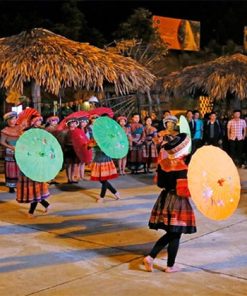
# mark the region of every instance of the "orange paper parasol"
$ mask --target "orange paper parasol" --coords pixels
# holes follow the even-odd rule
[[[198,149],[191,159],[188,170],[188,184],[192,199],[200,212],[207,217],[214,220],[222,220],[228,218],[235,210],[237,208],[240,197],[240,190],[241,188],[239,175],[237,169],[232,160],[222,149],[212,146],[205,146]]]

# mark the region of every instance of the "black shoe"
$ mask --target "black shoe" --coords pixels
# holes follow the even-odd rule
[[[56,184],[54,185],[59,184],[59,182],[53,181],[47,183],[51,184],[49,185]]]
[[[15,193],[15,189],[11,187],[9,187],[9,193]]]

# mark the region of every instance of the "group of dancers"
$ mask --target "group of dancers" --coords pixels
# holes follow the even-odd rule
[[[95,119],[100,116],[107,116],[112,117],[112,113],[98,112],[96,108],[89,116],[71,117],[66,119],[64,128],[59,131],[59,119],[56,115],[49,117],[46,122],[46,126],[42,127],[43,117],[35,110],[26,111],[26,116],[18,116],[16,112],[9,112],[3,116],[7,126],[1,132],[1,143],[5,148],[5,169],[6,185],[11,193],[16,192],[16,200],[20,203],[30,203],[28,217],[34,217],[34,212],[39,202],[44,208],[44,212],[48,211],[50,205],[47,200],[49,196],[49,184],[45,182],[37,182],[24,175],[18,167],[15,161],[15,145],[20,136],[27,130],[37,128],[44,128],[55,136],[61,144],[64,152],[64,161],[68,183],[75,183],[84,178],[85,165],[90,164],[91,175],[90,180],[101,182],[101,190],[96,202],[103,203],[107,189],[111,192],[116,200],[120,199],[120,194],[109,181],[118,177],[118,173],[125,175],[127,162],[132,173],[137,173],[141,164],[145,164],[144,168],[148,172],[153,161],[156,165],[157,177],[157,184],[162,190],[151,212],[149,223],[151,229],[163,229],[167,233],[158,240],[143,262],[147,271],[153,271],[153,262],[160,251],[167,245],[168,256],[166,272],[174,272],[178,270],[174,265],[182,233],[196,233],[195,217],[189,201],[190,194],[187,183],[187,165],[185,159],[189,153],[189,147],[190,139],[185,133],[180,133],[174,129],[177,122],[176,117],[171,116],[164,120],[164,132],[158,132],[152,125],[151,118],[147,117],[145,127],[140,122],[140,117],[138,113],[133,114],[131,123],[127,126],[127,118],[123,115],[115,119],[123,128],[129,140],[129,153],[122,159],[117,160],[118,172],[114,161],[102,151],[93,137],[92,128]],[[83,156],[78,156],[78,143],[80,143]]]
[[[47,182],[37,182],[25,176],[18,166],[15,160],[15,149],[16,143],[20,136],[26,131],[30,129],[43,128],[57,137],[63,149],[64,155],[64,162],[68,183],[78,183],[78,179],[74,180],[75,173],[79,174],[79,178],[84,179],[85,164],[90,164],[91,172],[91,180],[101,182],[102,186],[97,202],[103,202],[107,188],[112,192],[117,201],[120,197],[119,192],[107,181],[118,176],[117,170],[113,160],[102,151],[94,140],[92,134],[90,125],[86,130],[90,118],[85,116],[77,118],[73,117],[66,119],[64,128],[60,131],[57,129],[59,120],[58,116],[52,116],[47,119],[45,126],[42,126],[43,118],[35,109],[29,108],[18,116],[16,112],[9,112],[4,115],[4,120],[7,126],[1,130],[1,143],[5,148],[5,172],[6,186],[9,187],[9,192],[14,194],[16,188],[16,200],[20,203],[30,203],[28,217],[34,217],[34,212],[38,203],[42,204],[47,212],[50,205],[47,200],[50,195]],[[73,146],[73,141],[81,144],[83,157],[80,159]],[[94,119],[100,116],[95,110]],[[93,124],[93,118],[90,123]],[[108,114],[100,114],[107,116]]]

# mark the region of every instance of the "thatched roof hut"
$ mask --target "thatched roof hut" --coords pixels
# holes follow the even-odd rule
[[[73,41],[44,29],[36,28],[34,30],[21,32],[20,34],[0,39],[0,87],[17,91],[23,94],[23,84],[32,80],[49,92],[57,95],[61,88],[65,88],[69,87],[91,89],[97,91],[103,90],[105,82],[114,85],[116,94],[124,94],[138,90],[147,91],[154,81],[155,77],[145,68],[132,59],[121,56],[98,48],[85,43],[81,43]]]
[[[177,72],[173,72],[164,78],[163,85],[166,95],[175,97],[184,96],[182,97],[190,96],[195,97],[201,95],[206,95],[216,100],[226,99],[228,95],[237,99],[242,100],[247,98],[247,56],[240,54],[233,54],[235,55],[221,57],[209,62],[198,65],[186,67],[182,70]]]

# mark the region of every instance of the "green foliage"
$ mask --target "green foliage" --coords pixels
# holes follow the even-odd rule
[[[114,37],[122,39],[136,39],[141,40],[144,42],[148,43],[156,41],[160,39],[159,34],[158,34],[156,29],[152,26],[152,13],[148,10],[143,8],[139,8],[133,11],[135,12],[131,15],[129,17],[126,21],[120,24],[118,30],[112,34]]]
[[[78,9],[77,4],[75,1],[69,1],[71,2],[67,2],[63,3],[62,7],[61,7],[62,21],[61,23],[56,23],[54,26],[54,32],[55,32],[70,38],[74,40],[79,40],[81,36],[81,32],[83,27],[87,27],[87,23],[84,14]]]
[[[71,0],[62,4],[60,12],[59,11],[61,21],[55,23],[50,29],[56,33],[60,34],[70,39],[77,41],[84,42],[88,42],[97,46],[102,47],[106,41],[102,34],[98,30],[94,28],[90,28],[84,14],[80,10],[77,6],[77,1]]]
[[[115,45],[116,52],[125,56],[128,56],[134,59],[147,68],[156,75],[162,75],[163,68],[159,67],[162,63],[163,58],[167,55],[167,45],[161,38],[156,28],[153,27],[152,13],[148,10],[143,8],[138,8],[129,17],[126,21],[120,24],[118,30],[112,34],[113,36],[121,40],[119,41],[114,41],[106,47],[112,51]]]
[[[0,1],[0,35],[1,37],[14,35],[26,30],[30,30],[34,28],[45,28],[75,41],[86,42],[102,47],[106,42],[106,41],[102,34],[97,29],[89,27],[85,16],[82,11],[78,7],[77,1],[71,0],[70,1],[56,2],[51,1],[47,7],[47,13],[43,11],[45,3],[42,5],[41,0],[35,7],[35,3],[30,3],[30,7],[34,7],[29,9],[24,9],[20,3],[16,2],[17,9],[13,11],[11,9],[11,2],[9,5],[9,9],[3,13],[1,11],[2,4]],[[49,11],[49,7],[52,9],[56,9],[56,14],[54,14]],[[40,6],[41,11],[38,10]]]

